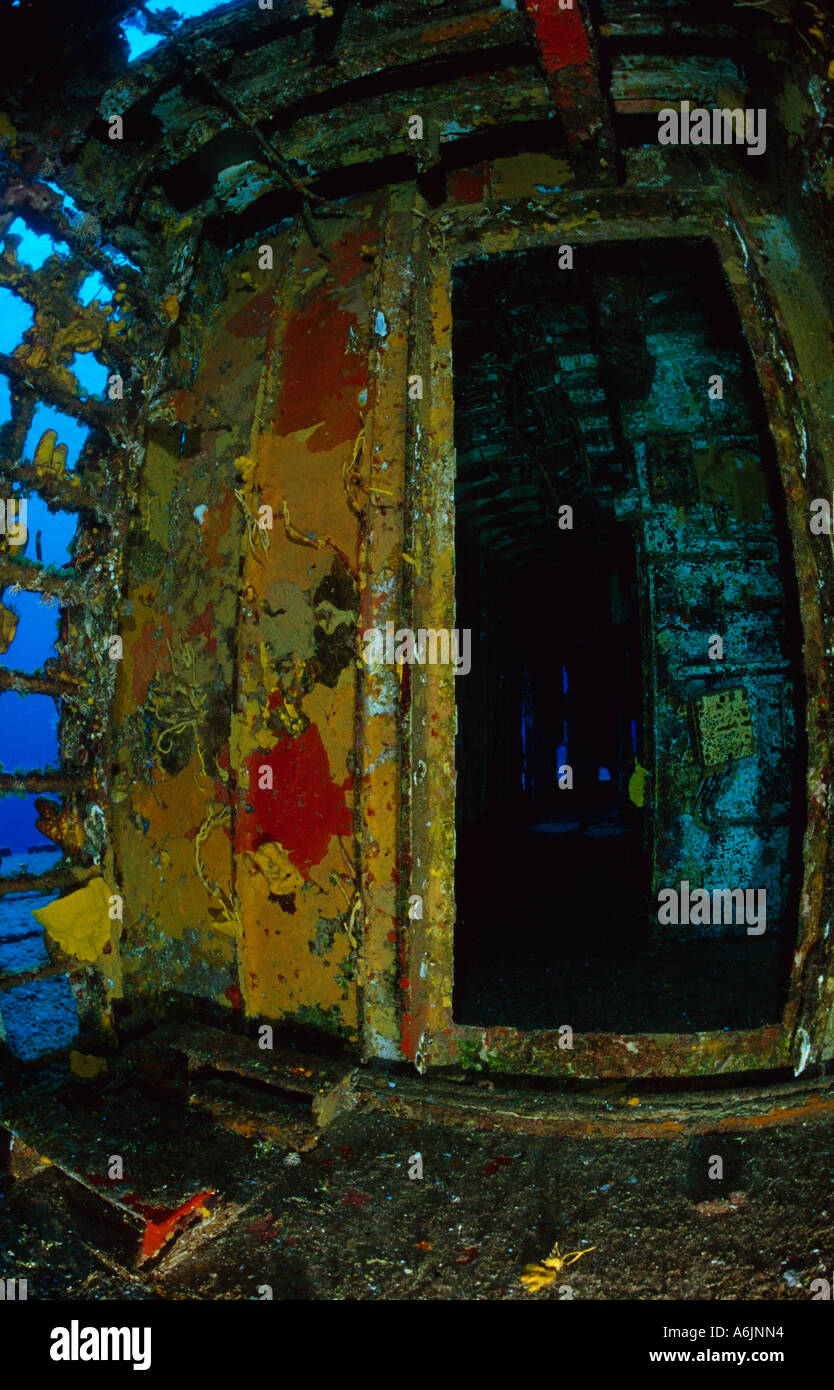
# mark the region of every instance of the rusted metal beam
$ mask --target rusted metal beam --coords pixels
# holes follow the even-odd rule
[[[267,138],[259,126],[231,93],[222,87],[208,70],[191,59],[187,50],[182,48],[183,61],[194,76],[210,89],[217,107],[230,111],[236,124],[246,130],[257,146],[267,165],[285,187],[293,190],[301,199],[301,217],[313,245],[329,260],[329,254],[323,249],[318,231],[313,220],[311,202],[320,203],[324,201],[311,191],[306,182],[300,179],[273,139]]]
[[[547,119],[553,105],[545,85],[538,80],[534,68],[519,66],[452,82],[438,91],[398,92],[375,97],[321,115],[300,117],[282,144],[287,155],[299,159],[306,148],[318,173],[369,160],[368,127],[372,120],[374,130],[373,149],[375,160],[403,154],[415,157],[414,143],[408,137],[408,117],[416,108],[423,114],[424,122],[437,129],[440,149],[468,136]],[[558,142],[557,121],[553,121],[554,144]]]
[[[312,165],[318,178],[361,164],[371,164],[398,156],[415,159],[415,143],[408,136],[408,119],[416,111],[422,115],[425,127],[436,132],[440,153],[464,138],[551,119],[554,145],[559,143],[561,134],[548,90],[532,65],[464,78],[437,89],[407,90],[366,97],[349,105],[313,115],[303,114],[280,139],[283,157]],[[223,178],[221,189],[215,184],[215,193],[221,203],[233,203],[235,212],[240,212],[263,195],[273,191],[276,181],[264,162],[250,161]],[[165,181],[174,187],[183,165],[174,165],[165,173]]]
[[[429,1095],[419,1080],[406,1077],[398,1080],[396,1092],[372,1073],[361,1069],[354,1080],[354,1093],[359,1103],[378,1111],[390,1111],[421,1124],[433,1123],[501,1133],[607,1141],[640,1139],[677,1140],[684,1136],[715,1134],[751,1134],[762,1129],[815,1122],[830,1123],[834,1112],[834,1090],[829,1082],[779,1082],[753,1087],[736,1085],[720,1091],[686,1091],[671,1095],[652,1094],[635,1081],[621,1096],[607,1097],[602,1107],[594,1085],[584,1093],[525,1092],[496,1090],[487,1093],[434,1077]]]
[[[640,40],[652,38],[669,43],[669,16],[657,14],[653,17],[648,15],[624,17],[603,22],[599,27],[600,38],[604,40]],[[674,19],[674,35],[677,40],[691,39],[693,52],[719,41],[723,47],[739,38],[738,30],[731,24],[716,22],[704,22],[698,16],[694,8],[688,16],[685,12],[676,13]]]
[[[583,0],[575,0],[571,9],[562,9],[557,0],[523,0],[530,17],[552,100],[559,114],[568,141],[570,157],[577,182],[585,186],[612,184],[616,182],[616,148],[610,110],[600,85],[599,70],[590,21]]]
[[[62,865],[46,871],[41,874],[28,874],[0,876],[0,897],[11,894],[46,893],[70,886],[82,886],[90,878],[98,875],[100,871],[93,867],[82,873],[68,865]]]
[[[98,271],[115,285],[121,283],[128,286],[132,304],[158,320],[161,311],[148,296],[140,272],[131,265],[117,265],[90,236],[79,231],[80,220],[71,221],[63,209],[62,196],[44,183],[20,178],[9,179],[0,198],[0,210],[19,215],[38,232],[44,231],[54,240],[65,241],[70,247],[77,269],[77,277],[80,282],[90,270]],[[114,354],[125,350],[113,339]],[[111,235],[104,229],[103,236],[109,241]],[[69,265],[70,276],[75,267]]]
[[[298,63],[293,40],[286,38],[241,56],[223,78],[223,91],[233,90],[251,122],[264,123],[279,121],[284,129],[313,106],[319,115],[326,116],[366,100],[386,89],[392,100],[399,94],[408,97],[417,112],[453,55],[460,55],[464,69],[468,52],[482,70],[484,52],[494,53],[491,69],[496,72],[512,63],[532,58],[523,18],[515,11],[498,7],[444,21],[438,16],[418,28],[402,30],[375,43],[364,41],[340,47],[335,62],[326,66]],[[166,134],[157,147],[160,166],[172,165],[203,146],[236,121],[220,114],[217,106],[187,99],[175,88],[162,97],[153,111],[165,124]],[[447,82],[477,75],[463,71],[447,77]],[[280,99],[276,104],[275,73],[280,72]]]
[[[62,795],[89,792],[91,785],[90,778],[70,775],[57,769],[53,772],[45,771],[35,771],[18,774],[12,773],[0,773],[0,792],[9,791],[32,793],[47,791]]]
[[[0,478],[19,483],[26,489],[36,492],[46,500],[58,502],[62,509],[71,511],[90,510],[112,522],[115,516],[115,508],[105,505],[101,496],[96,496],[83,487],[75,474],[68,474],[61,478],[39,472],[30,465],[23,465],[9,458],[0,458]]]
[[[243,47],[254,39],[261,47],[264,33],[286,34],[288,26],[292,26],[290,37],[297,49],[301,33],[322,21],[311,9],[308,0],[277,0],[273,10],[262,10],[257,6],[244,6],[225,14],[201,16],[185,21],[178,32],[189,43],[197,31],[202,48],[209,54],[215,49],[218,56],[232,49]],[[132,64],[103,94],[97,108],[104,116],[113,111],[126,112],[137,102],[147,100],[148,96],[178,82],[182,74],[177,52],[165,42],[146,57]],[[157,16],[146,14],[152,27]],[[165,28],[160,24],[159,29],[161,38]]]
[[[42,400],[52,403],[78,418],[91,428],[110,430],[119,422],[103,403],[79,398],[72,390],[58,381],[48,369],[32,368],[25,359],[0,352],[0,371],[19,384],[29,389]]]
[[[29,674],[11,670],[0,669],[0,691],[12,691],[53,695],[59,698],[67,691],[72,692],[78,687],[79,681],[69,673],[52,676],[45,676],[37,674]]]
[[[52,594],[65,605],[71,604],[89,607],[99,606],[101,601],[77,575],[62,576],[53,573],[34,562],[23,559],[15,560],[5,556],[0,556],[0,584],[10,585],[35,592]]]
[[[655,112],[670,106],[678,109],[682,100],[687,99],[694,105],[707,106],[729,104],[719,100],[719,93],[726,91],[739,93],[740,105],[746,104],[741,98],[746,89],[746,81],[740,78],[736,64],[727,56],[630,54],[617,56],[612,62],[610,90],[613,108],[619,114]]]

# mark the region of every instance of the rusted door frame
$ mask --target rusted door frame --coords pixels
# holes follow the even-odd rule
[[[390,356],[372,413],[372,464],[385,451],[387,486],[402,487],[403,509],[372,498],[369,527],[386,533],[381,545],[368,544],[364,558],[365,619],[418,628],[454,628],[454,471],[450,285],[453,264],[474,256],[566,244],[654,238],[708,238],[718,253],[756,362],[780,469],[802,610],[808,750],[808,822],[804,843],[798,931],[787,1007],[782,1023],[753,1030],[673,1034],[574,1034],[572,1049],[562,1048],[558,1031],[458,1025],[452,1019],[454,908],[455,693],[451,666],[367,669],[360,678],[360,724],[364,734],[384,727],[385,739],[371,738],[358,795],[363,832],[363,898],[365,918],[364,1055],[411,1059],[419,1069],[454,1064],[506,1072],[592,1078],[730,1074],[793,1065],[798,1072],[821,1058],[830,1010],[826,897],[831,840],[827,819],[830,687],[820,590],[831,587],[831,549],[816,547],[808,529],[809,501],[822,487],[813,459],[813,415],[781,313],[773,268],[767,281],[744,213],[722,190],[712,189],[679,203],[675,195],[622,189],[562,197],[557,210],[527,201],[440,212],[433,217],[404,210],[386,238],[387,262],[380,274],[380,311],[394,316],[397,350]],[[409,399],[408,386],[420,377],[423,398]],[[380,755],[385,758],[386,775],[373,781]],[[396,402],[399,433],[392,432],[390,408]],[[825,369],[803,360],[803,372]],[[405,281],[414,286],[410,298],[401,292]]]

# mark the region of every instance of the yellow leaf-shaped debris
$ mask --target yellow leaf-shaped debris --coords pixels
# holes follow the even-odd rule
[[[526,1265],[520,1279],[531,1292],[536,1292],[552,1284],[566,1267],[573,1264],[584,1255],[597,1248],[588,1246],[584,1250],[571,1252],[561,1255],[558,1240],[549,1254],[541,1262]]]
[[[74,1049],[70,1053],[70,1068],[78,1076],[84,1079],[91,1079],[100,1074],[107,1072],[107,1063],[105,1059],[96,1056],[84,1054]]]
[[[522,1283],[532,1292],[537,1292],[555,1282],[558,1274],[557,1270],[545,1268],[544,1264],[528,1264],[520,1277]]]
[[[633,804],[642,808],[644,804],[646,779],[651,774],[637,762],[630,777],[628,787],[628,795]]]
[[[82,888],[54,901],[43,908],[33,910],[33,915],[62,951],[85,961],[95,961],[101,954],[105,945],[111,940],[112,923],[108,912],[111,893],[103,878],[97,876]]]

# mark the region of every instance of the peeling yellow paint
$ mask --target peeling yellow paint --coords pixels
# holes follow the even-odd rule
[[[102,877],[95,877],[83,887],[39,909],[34,909],[32,914],[62,951],[79,959],[91,962],[96,961],[112,937],[114,923],[109,914],[111,891]]]
[[[256,851],[248,852],[245,856],[266,879],[270,892],[276,895],[285,895],[302,889],[306,881],[303,876],[292,864],[285,848],[279,842],[267,842]]]

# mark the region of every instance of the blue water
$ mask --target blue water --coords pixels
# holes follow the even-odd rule
[[[9,289],[2,287],[0,291],[0,351],[10,355],[20,343],[24,334],[34,324],[34,311],[27,303]]]
[[[125,265],[129,266],[135,270],[140,271],[140,267],[125,253],[108,243],[102,243],[102,249],[113,262],[117,265]]]
[[[45,604],[39,595],[25,590],[13,595],[7,587],[2,594],[3,603],[18,615],[19,619],[15,635],[6,652],[0,655],[0,668],[13,669],[27,674],[42,670],[46,660],[57,655],[57,644],[60,615],[59,607]]]
[[[57,184],[49,180],[43,180],[52,190],[60,195],[63,201],[63,209],[65,213],[71,216],[78,215],[80,211],[72,196],[67,193]]]
[[[49,695],[7,691],[0,694],[0,764],[5,772],[29,771],[58,766],[59,760],[58,727],[60,702]],[[2,827],[2,811],[0,807],[0,827]]]
[[[229,0],[148,0],[147,8],[152,12],[157,13],[166,9],[173,9],[181,19],[197,17],[207,13],[229,3]]]
[[[7,793],[0,797],[0,861],[4,877],[22,871],[17,859],[25,859],[32,872],[40,872],[62,857],[61,850],[35,827],[38,814],[35,804],[36,799],[55,801],[54,797],[43,797],[39,794],[33,793],[17,796]]]
[[[21,553],[29,559],[37,560],[46,565],[62,566],[70,562],[71,558],[69,547],[78,529],[78,514],[60,510],[53,512],[49,510],[44,500],[35,493],[27,497],[26,525],[28,534],[27,543]],[[40,555],[38,551],[38,536],[40,536]]]
[[[228,0],[148,0],[147,9],[154,14],[166,10],[173,10],[180,20],[201,16],[228,4]],[[163,42],[162,36],[145,32],[140,16],[137,21],[126,21],[121,27],[121,31],[128,44],[128,59],[131,63]]]
[[[35,233],[22,218],[18,217],[9,225],[8,232],[19,235],[21,240],[17,248],[17,255],[19,260],[34,269],[40,268],[48,257],[56,252],[61,256],[69,255],[69,246],[64,241],[54,241],[49,235]]]
[[[164,41],[161,36],[146,33],[138,24],[126,21],[121,27],[121,32],[128,45],[128,61],[132,62],[158,46]]]
[[[112,292],[99,271],[92,271],[82,282],[78,292],[78,301],[86,307],[96,299],[103,303],[108,302],[112,299]]]
[[[69,366],[76,376],[86,394],[102,397],[107,384],[108,371],[106,367],[98,361],[92,353],[76,353]]]

